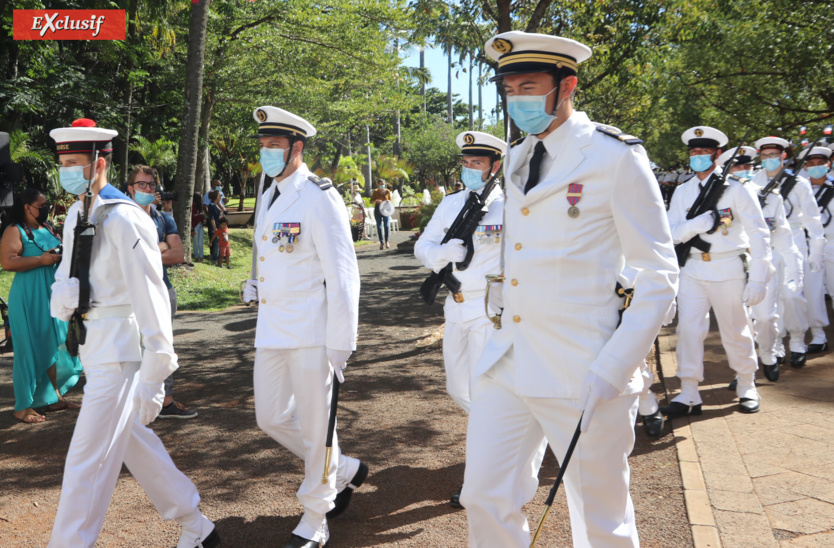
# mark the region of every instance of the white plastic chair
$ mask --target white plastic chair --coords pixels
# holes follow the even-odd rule
[[[367,238],[370,239],[374,236],[376,229],[376,223],[373,210],[370,208],[364,208],[365,215],[365,219],[364,223],[366,235]]]
[[[393,216],[389,219],[389,227],[390,231],[399,231],[399,219]]]

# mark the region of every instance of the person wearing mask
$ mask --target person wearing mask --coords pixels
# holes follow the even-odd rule
[[[307,139],[316,135],[316,129],[305,119],[277,107],[263,106],[253,112],[261,148],[260,162],[266,176],[254,227],[254,248],[256,271],[246,283],[243,294],[245,302],[259,301],[255,338],[254,389],[256,419],[260,429],[304,461],[305,477],[296,495],[305,512],[284,548],[316,548],[326,545],[330,536],[327,522],[345,511],[354,490],[363,484],[369,466],[340,452],[337,433],[333,431],[332,452],[326,450],[327,428],[334,382],[343,383],[347,361],[355,349],[358,328],[359,272],[344,201],[330,181],[313,175],[303,160]]]
[[[194,193],[192,203],[192,217],[191,221],[192,231],[192,255],[195,261],[199,263],[203,263],[204,251],[204,222],[206,217],[203,211],[201,198],[199,193]]]
[[[219,240],[214,237],[214,232],[218,228],[220,220],[225,218],[224,212],[222,208],[220,191],[214,190],[209,193],[210,202],[208,206],[207,215],[209,226],[210,248],[210,258],[212,263],[220,267],[219,258]]]
[[[53,129],[49,135],[55,140],[61,166],[60,181],[65,191],[80,198],[70,208],[64,228],[66,256],[71,258],[75,244],[73,235],[88,187],[92,195],[88,220],[96,227],[89,266],[89,308],[82,320],[87,331],[85,343],[78,347],[86,378],[83,402],[68,451],[60,496],[49,548],[95,546],[123,464],[127,467],[164,519],[177,521],[183,530],[176,548],[215,548],[221,541],[213,523],[199,511],[200,494],[192,482],[177,469],[158,436],[147,426],[159,414],[164,396],[164,381],[178,366],[174,351],[169,294],[165,285],[157,231],[150,217],[139,205],[109,184],[107,179],[116,131],[97,127],[93,120],[79,119],[68,128]],[[52,315],[65,321],[72,317],[80,305],[83,280],[70,276],[70,260],[60,262],[50,302]]]
[[[704,341],[709,330],[710,308],[715,313],[729,366],[735,371],[738,381],[736,391],[739,401],[739,412],[756,413],[760,408],[760,398],[755,385],[755,376],[758,366],[753,335],[749,327],[746,306],[755,306],[765,298],[767,285],[772,275],[770,231],[765,221],[758,198],[754,191],[735,176],[728,176],[715,210],[688,219],[691,206],[710,188],[712,178],[722,176],[723,172],[717,161],[729,139],[722,131],[706,126],[696,126],[685,131],[680,139],[689,148],[690,164],[696,175],[680,186],[673,196],[668,213],[669,223],[675,243],[681,245],[696,237],[710,246],[708,253],[693,246],[681,267],[680,286],[677,298],[677,375],[681,383],[681,392],[661,412],[669,418],[702,414],[702,399],[697,385],[704,380]]]
[[[216,190],[220,195],[220,201],[218,202],[218,206],[222,212],[226,212],[225,204],[226,204],[228,200],[223,192],[222,187],[222,182],[218,179],[214,179],[212,183],[210,188],[203,197],[203,205],[207,208],[210,203],[214,203],[210,197],[210,193]]]
[[[157,182],[156,171],[151,167],[144,165],[135,165],[128,176],[128,191],[130,196],[152,219],[156,228],[159,241],[158,245],[162,256],[163,272],[163,281],[167,288],[171,307],[172,321],[177,309],[177,293],[168,276],[168,266],[180,264],[184,261],[184,253],[182,243],[175,221],[169,214],[157,210],[154,204],[159,201],[160,195],[157,191]],[[163,402],[163,407],[159,414],[158,419],[188,419],[195,418],[198,413],[189,409],[183,404],[174,400],[173,373],[164,380],[165,390],[165,396]]]
[[[0,245],[0,265],[5,270],[15,273],[9,293],[9,321],[14,350],[12,377],[15,397],[14,418],[28,424],[43,422],[46,418],[34,409],[47,406],[50,411],[81,408],[79,404],[68,401],[63,395],[77,383],[82,370],[78,357],[69,356],[64,345],[67,333],[67,322],[51,317],[49,303],[57,265],[62,260],[61,239],[47,220],[50,208],[45,196],[38,190],[27,187],[14,201]]]
[[[467,511],[470,546],[525,548],[530,544],[529,525],[522,508],[536,494],[537,482],[530,472],[545,437],[559,460],[564,458],[578,425],[582,431],[564,478],[574,546],[635,547],[639,540],[629,489],[628,455],[634,445],[638,395],[644,382],[640,369],[674,297],[678,270],[660,192],[640,140],[594,122],[573,107],[579,64],[591,56],[591,49],[575,40],[512,30],[489,39],[483,49],[497,64],[495,79],[506,93],[509,116],[527,136],[509,150],[505,165],[505,196],[502,265],[506,283],[490,287],[491,308],[502,309],[501,327],[489,338],[475,368],[467,433],[464,485],[460,501]],[[625,263],[637,269],[634,295],[618,326],[621,299],[613,289]]]
[[[809,181],[803,177],[790,177],[792,172],[786,169],[788,177],[783,177],[776,188],[782,197],[786,216],[792,230],[795,243],[803,259],[803,279],[807,281],[809,273],[819,272],[823,269],[825,240],[818,207]],[[805,296],[805,290],[796,292],[788,288],[781,292],[784,315],[784,327],[790,336],[790,365],[796,369],[805,366],[807,356],[806,333],[810,326],[814,337],[812,344],[825,342],[821,325],[811,325],[809,317],[808,302]],[[768,136],[755,141],[763,169],[754,175],[753,182],[758,186],[764,188],[777,176],[782,168],[789,144],[787,140],[773,136]],[[782,362],[786,353],[780,337],[777,347],[777,352]]]
[[[374,205],[374,213],[380,244],[379,250],[390,247],[388,242],[389,234],[389,226],[390,216],[383,215],[382,211],[380,211],[380,207],[383,202],[390,202],[392,198],[391,192],[387,188],[386,180],[380,180],[377,187],[373,192],[370,200]]]

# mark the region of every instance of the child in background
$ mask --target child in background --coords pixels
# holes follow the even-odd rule
[[[231,253],[228,229],[228,221],[223,217],[219,222],[218,227],[214,234],[212,241],[217,238],[219,241],[219,256],[217,266],[222,268],[223,259],[225,258],[227,268],[231,269],[230,262],[230,257]]]

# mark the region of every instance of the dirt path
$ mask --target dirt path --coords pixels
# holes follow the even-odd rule
[[[412,547],[466,546],[466,513],[449,508],[447,500],[462,482],[466,417],[446,394],[438,329],[442,324],[442,308],[424,306],[415,293],[425,274],[413,256],[378,250],[374,244],[357,248],[363,284],[360,317],[360,347],[350,362],[339,408],[339,435],[343,451],[366,461],[372,470],[368,480],[354,497],[350,510],[330,524],[333,547],[407,546]],[[177,399],[199,410],[199,417],[189,421],[156,421],[154,425],[178,466],[197,484],[203,499],[202,511],[215,521],[227,547],[279,547],[288,537],[302,511],[294,495],[302,477],[303,464],[260,431],[255,424],[251,373],[256,310],[240,306],[221,313],[180,313],[175,322],[175,344],[182,368],[177,374]],[[72,412],[52,413],[42,425],[26,426],[12,420],[11,357],[1,357],[0,366],[0,542],[3,547],[46,547],[58,500],[63,464],[75,418]],[[638,426],[637,443],[631,459],[634,500],[643,547],[688,547],[693,543],[686,517],[672,434],[650,442]],[[98,546],[168,547],[176,544],[178,525],[163,522],[130,474],[122,472]],[[570,546],[570,532],[564,495],[560,493],[539,546]],[[534,523],[558,469],[555,458],[548,453],[540,475],[542,486],[527,512]],[[392,244],[405,238],[407,233],[395,233]],[[79,390],[70,395],[80,400]]]

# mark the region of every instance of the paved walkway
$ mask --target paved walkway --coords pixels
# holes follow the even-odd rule
[[[761,411],[753,416],[738,413],[735,392],[726,389],[734,374],[727,364],[714,321],[706,343],[705,382],[700,386],[704,403],[702,416],[675,420],[673,424],[688,514],[696,547],[750,548],[815,547],[834,547],[834,351],[813,356],[802,370],[784,366],[778,383],[770,383],[759,373],[757,382],[761,398]],[[664,328],[659,335],[661,369],[670,400],[679,391],[680,385],[676,377],[675,328]],[[827,339],[834,341],[830,328]]]

